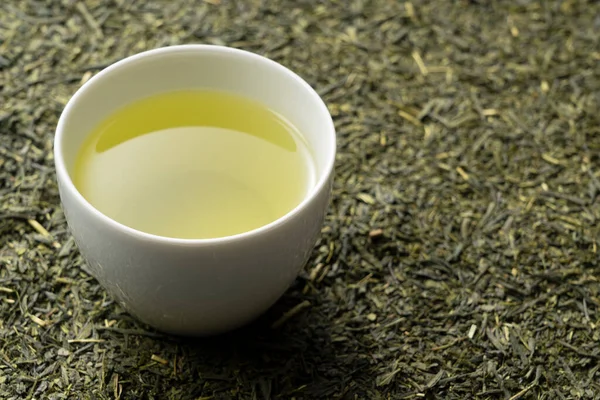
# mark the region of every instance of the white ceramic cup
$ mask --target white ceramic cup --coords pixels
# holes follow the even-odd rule
[[[58,122],[54,145],[55,164],[61,200],[66,219],[78,247],[87,262],[88,270],[101,284],[130,314],[161,331],[184,335],[211,335],[234,329],[253,320],[272,306],[291,284],[308,259],[320,232],[329,202],[336,149],[336,134],[328,109],[317,93],[300,77],[278,63],[250,52],[221,46],[201,45],[181,45],[150,50],[124,59],[106,68],[84,84],[68,102]],[[301,131],[312,151],[317,177],[315,185],[297,207],[281,218],[257,229],[229,237],[197,240],[167,238],[139,231],[119,223],[98,211],[79,193],[72,180],[74,161],[81,144],[95,125],[119,108],[137,99],[165,91],[191,88],[206,88],[226,90],[257,100],[284,116]]]

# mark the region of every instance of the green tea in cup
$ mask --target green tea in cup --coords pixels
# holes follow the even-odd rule
[[[56,175],[62,207],[71,233],[85,261],[85,268],[128,313],[160,331],[183,335],[211,335],[238,328],[264,313],[290,286],[311,255],[325,219],[333,183],[336,148],[336,132],[329,110],[316,91],[296,73],[266,57],[230,47],[198,44],[163,47],[135,54],[108,66],[85,82],[69,100],[58,121],[54,143]]]

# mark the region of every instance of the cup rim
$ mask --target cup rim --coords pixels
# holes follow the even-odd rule
[[[53,146],[56,174],[62,181],[62,186],[74,196],[77,202],[83,205],[86,211],[112,228],[117,229],[139,239],[164,244],[189,245],[195,246],[199,245],[220,244],[245,239],[271,231],[282,225],[300,213],[324,188],[328,183],[333,172],[337,148],[337,141],[335,127],[330,113],[325,103],[319,94],[302,78],[290,69],[279,63],[264,56],[242,49],[227,46],[207,44],[184,44],[156,48],[140,52],[116,61],[103,69],[78,88],[69,100],[62,111],[57,124]],[[74,106],[89,87],[106,75],[132,62],[145,58],[163,54],[182,52],[190,52],[201,51],[235,55],[250,58],[275,68],[300,84],[309,94],[323,113],[328,116],[323,132],[331,142],[331,150],[327,156],[323,170],[315,184],[304,198],[291,210],[282,216],[271,222],[254,229],[231,235],[220,237],[197,239],[190,239],[162,236],[142,231],[123,224],[107,216],[91,204],[80,192],[75,186],[66,166],[62,145],[65,134],[65,125],[72,112]]]

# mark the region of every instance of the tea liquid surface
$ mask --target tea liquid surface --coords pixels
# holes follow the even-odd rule
[[[74,185],[92,205],[107,216],[134,229],[161,236],[189,239],[217,238],[252,230],[280,218],[299,204],[315,182],[314,166],[308,147],[300,133],[281,116],[253,100],[220,91],[193,90],[163,93],[137,101],[112,114],[92,131],[81,148],[75,164]]]

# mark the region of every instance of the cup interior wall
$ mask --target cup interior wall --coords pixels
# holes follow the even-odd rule
[[[274,62],[250,53],[229,49],[208,46],[201,48],[166,48],[156,52],[147,52],[112,65],[87,82],[76,94],[64,111],[60,144],[57,144],[59,156],[62,156],[68,174],[71,175],[77,154],[82,143],[97,124],[120,108],[138,99],[164,92],[175,90],[203,89],[224,90],[258,101],[281,115],[296,127],[303,136],[311,152],[316,174],[316,183],[329,171],[332,156],[335,152],[335,141],[330,115],[318,95],[294,73]]]

